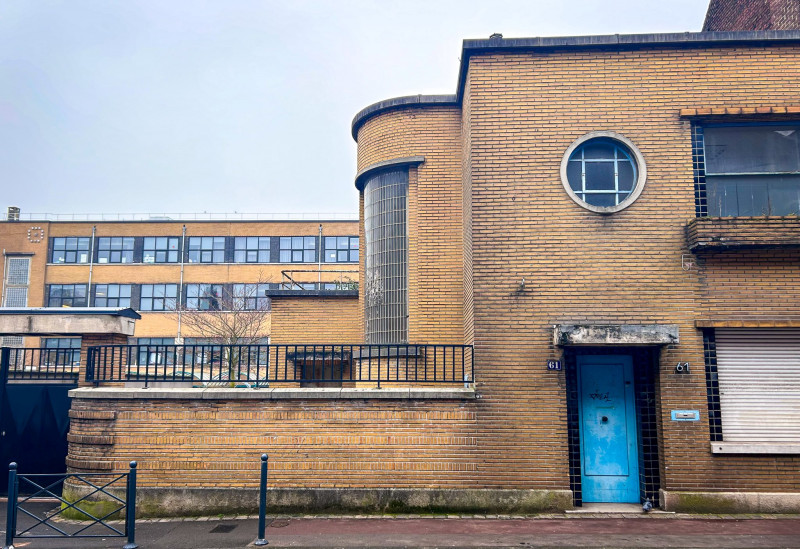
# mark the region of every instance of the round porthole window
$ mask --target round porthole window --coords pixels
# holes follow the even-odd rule
[[[599,213],[613,213],[628,207],[641,194],[646,178],[646,169],[644,158],[630,140],[613,132],[592,132],[578,139],[567,149],[561,164],[561,175],[562,183],[567,192],[574,201],[588,210]]]

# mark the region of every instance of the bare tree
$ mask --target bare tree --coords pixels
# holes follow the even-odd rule
[[[251,377],[249,370],[255,366],[255,361],[261,353],[247,352],[242,346],[264,344],[269,336],[270,299],[265,295],[269,285],[261,276],[258,283],[244,284],[188,284],[184,303],[175,305],[174,311],[183,332],[207,341],[206,345],[212,346],[205,358],[218,365],[220,380],[231,380]],[[197,354],[192,348],[184,352]]]

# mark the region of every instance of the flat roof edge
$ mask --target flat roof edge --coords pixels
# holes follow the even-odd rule
[[[368,119],[377,114],[391,110],[407,107],[418,106],[457,106],[459,102],[459,97],[455,95],[413,95],[409,96],[402,96],[388,99],[374,103],[366,107],[357,113],[354,117],[351,124],[351,134],[353,139],[357,141],[357,135],[360,128]]]
[[[455,95],[414,95],[393,98],[371,104],[357,113],[351,124],[351,132],[353,139],[357,141],[358,130],[371,117],[389,110],[412,106],[460,105],[470,56],[476,54],[495,51],[500,52],[564,48],[568,49],[603,48],[630,48],[660,46],[724,46],[738,43],[755,45],[765,43],[777,44],[800,42],[800,30],[697,32],[600,35],[553,37],[469,39],[463,40],[461,60]]]

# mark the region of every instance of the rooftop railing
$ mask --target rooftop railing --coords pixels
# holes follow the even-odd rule
[[[358,213],[244,213],[235,212],[231,213],[167,213],[19,213],[17,217],[9,218],[8,213],[0,213],[0,221],[59,221],[63,222],[102,221],[205,221],[317,221],[321,220],[336,221],[358,221]]]
[[[153,383],[200,387],[266,387],[277,384],[293,387],[324,387],[392,384],[397,385],[473,383],[474,379],[473,348],[469,345],[412,345],[408,344],[374,345],[359,344],[233,345],[198,344],[194,345],[114,345],[89,347],[85,380],[97,384],[123,382],[132,386],[148,386]]]

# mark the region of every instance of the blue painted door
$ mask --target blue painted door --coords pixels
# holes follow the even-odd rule
[[[628,356],[587,356],[577,356],[579,392],[582,496],[583,502],[616,502],[639,503],[638,452],[632,359]]]

